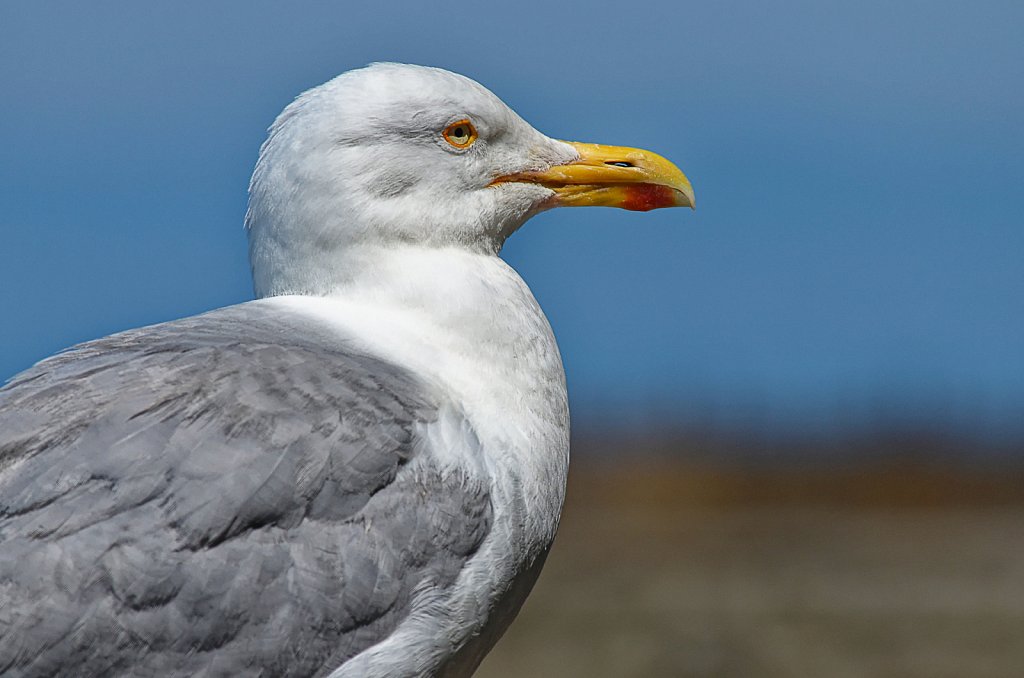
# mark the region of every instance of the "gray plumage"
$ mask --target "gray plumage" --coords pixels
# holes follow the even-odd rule
[[[340,76],[295,98],[272,125],[253,174],[246,222],[257,301],[84,344],[33,367],[0,390],[0,674],[23,677],[63,675],[469,677],[515,616],[534,583],[558,528],[569,463],[569,414],[564,370],[552,329],[524,280],[498,256],[506,239],[533,215],[556,206],[606,205],[635,209],[693,205],[692,187],[676,166],[642,150],[558,141],[538,132],[481,85],[447,70],[378,63]]]
[[[418,587],[448,587],[488,533],[493,509],[484,479],[437,464],[428,431],[442,418],[469,445],[476,445],[473,431],[453,406],[407,370],[347,346],[325,341],[297,319],[252,302],[195,317],[122,333],[75,347],[22,373],[0,391],[0,675],[45,676],[74,670],[76,675],[324,675],[389,634],[406,614]]]

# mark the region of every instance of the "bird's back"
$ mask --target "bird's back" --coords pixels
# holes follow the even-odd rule
[[[438,466],[426,432],[440,424],[472,446],[475,432],[454,407],[405,369],[337,342],[327,345],[298,321],[255,302],[89,342],[42,362],[0,389],[0,674],[14,676],[73,675],[323,675],[391,633],[407,616],[422,590],[445,591],[490,532],[491,502],[487,478]]]

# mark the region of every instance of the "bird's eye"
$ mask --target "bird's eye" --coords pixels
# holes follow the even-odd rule
[[[477,138],[477,132],[475,128],[469,120],[464,119],[448,125],[443,132],[444,139],[451,145],[456,148],[462,149],[467,148],[474,143]]]

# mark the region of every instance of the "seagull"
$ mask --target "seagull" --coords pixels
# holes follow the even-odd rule
[[[72,347],[13,377],[0,392],[0,674],[7,676],[469,676],[511,623],[537,578],[558,527],[569,461],[569,416],[564,372],[552,329],[526,284],[499,256],[504,241],[533,215],[558,206],[609,206],[635,210],[694,205],[693,188],[677,166],[647,150],[553,140],[533,128],[488,90],[469,78],[436,68],[385,63],[347,72],[298,96],[273,122],[252,176],[246,223],[256,299],[209,313],[123,332]]]

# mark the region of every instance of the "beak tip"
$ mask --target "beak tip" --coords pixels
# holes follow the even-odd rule
[[[692,210],[696,210],[694,193],[691,191],[683,191],[677,189],[677,200],[676,205],[680,207],[688,207]]]

